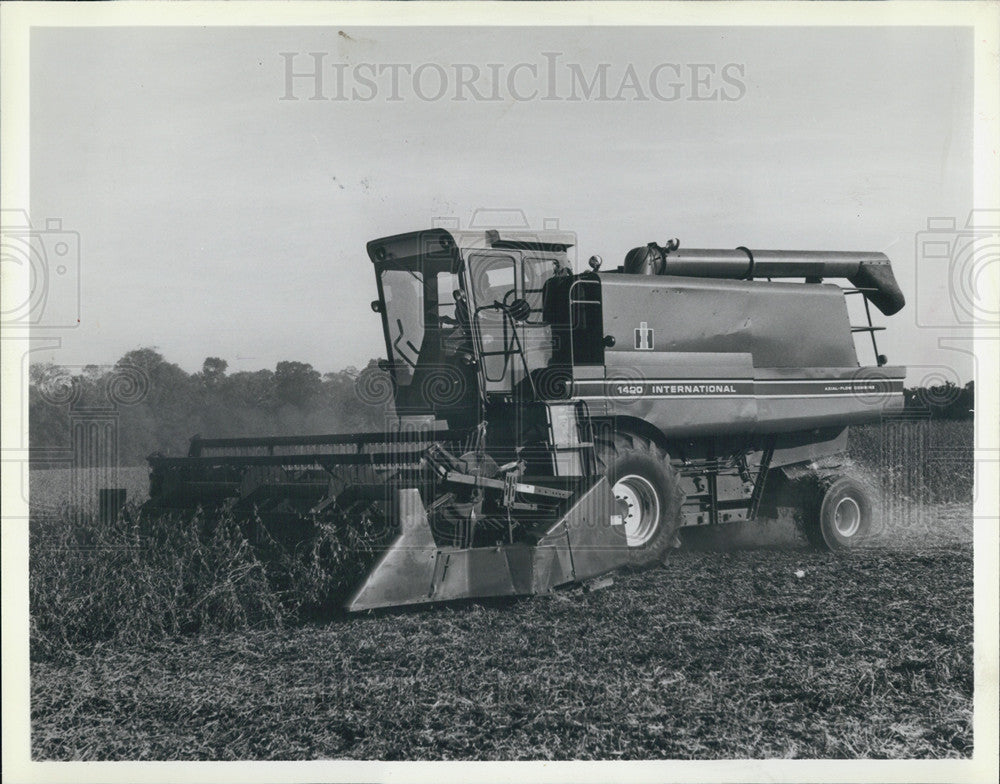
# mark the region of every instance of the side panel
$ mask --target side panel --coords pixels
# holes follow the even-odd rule
[[[848,428],[782,434],[776,438],[774,451],[770,464],[772,470],[785,466],[810,462],[846,452],[847,446]],[[760,452],[750,458],[751,465],[760,466]]]
[[[727,353],[751,353],[756,368],[854,367],[858,365],[844,295],[836,285],[724,280],[615,274],[601,274],[605,333],[614,336],[615,344],[607,353],[651,351]]]
[[[573,394],[586,400],[592,409],[611,415],[631,416],[646,420],[661,430],[677,435],[717,431],[721,422],[740,430],[752,431],[757,421],[757,403],[754,396],[752,360],[749,353],[639,352],[608,352],[606,379],[575,380]]]
[[[627,371],[609,364],[607,379],[574,381],[574,395],[587,403],[592,413],[611,416],[630,416],[648,421],[669,437],[688,437],[789,432],[872,422],[902,408],[905,368],[811,368],[783,374],[778,378],[766,370],[738,368],[727,363],[732,355],[717,355],[726,358],[718,373],[704,367],[700,373],[685,367],[682,372],[672,357],[657,367],[631,367]]]
[[[845,426],[875,420],[902,407],[904,367],[859,368],[843,293],[834,285],[707,280],[614,274],[601,275],[605,334],[614,339],[605,353],[606,378],[575,378],[572,395],[584,400],[595,414],[638,417],[651,423],[669,437],[776,433]]]
[[[810,428],[844,426],[876,421],[887,414],[902,410],[905,367],[861,368],[842,368],[820,367],[789,370],[781,369],[756,369],[754,386],[758,409],[758,432],[790,431]]]

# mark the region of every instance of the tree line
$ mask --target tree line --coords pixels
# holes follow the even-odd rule
[[[905,412],[926,416],[932,419],[959,420],[974,418],[974,381],[970,381],[963,386],[959,386],[950,381],[937,385],[908,388],[904,389]]]
[[[150,347],[127,352],[115,365],[68,368],[52,364],[33,364],[29,373],[29,429],[33,463],[42,464],[57,450],[72,448],[72,419],[98,421],[110,414],[117,428],[119,465],[141,465],[151,453],[185,455],[191,436],[224,437],[314,434],[384,430],[392,413],[384,375],[374,358],[364,370],[352,367],[322,374],[306,362],[279,361],[274,370],[228,372],[228,362],[218,357],[206,357],[200,372],[188,373]]]
[[[199,372],[188,373],[150,347],[128,352],[112,366],[68,368],[52,364],[33,364],[29,372],[29,424],[33,463],[40,465],[53,461],[53,455],[72,448],[72,420],[110,415],[116,426],[119,465],[141,465],[151,453],[185,455],[191,436],[223,437],[318,434],[340,432],[367,432],[387,429],[392,421],[391,386],[373,358],[365,368],[348,367],[339,371],[322,373],[306,362],[279,361],[273,370],[228,372],[228,362],[218,357],[206,357]],[[904,391],[906,414],[938,419],[969,419],[973,417],[974,387],[972,381],[961,387],[950,382],[934,386],[908,388]]]

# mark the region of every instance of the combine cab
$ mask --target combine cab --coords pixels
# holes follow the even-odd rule
[[[360,519],[381,532],[382,555],[346,604],[349,610],[477,597],[534,594],[597,577],[626,565],[643,566],[662,560],[681,527],[752,521],[765,509],[796,499],[810,540],[835,550],[862,542],[871,522],[871,503],[862,486],[839,470],[848,425],[873,421],[902,406],[903,367],[889,367],[875,346],[874,325],[850,325],[845,297],[857,294],[889,316],[904,306],[887,258],[881,254],[853,253],[685,250],[652,244],[632,250],[617,270],[601,271],[598,257],[579,275],[570,268],[567,235],[502,236],[496,231],[474,234],[435,229],[378,239],[368,244],[379,293],[371,308],[382,318],[397,424],[391,432],[303,437],[193,440],[187,458],[151,457],[151,505],[167,509],[222,509],[264,522],[272,536],[302,540],[318,518],[352,526]],[[859,367],[853,334],[870,333],[876,365]],[[825,281],[844,278],[849,289]]]

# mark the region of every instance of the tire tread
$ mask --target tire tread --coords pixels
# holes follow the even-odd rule
[[[670,497],[663,499],[664,505],[661,527],[652,541],[643,549],[635,548],[633,555],[633,567],[648,566],[663,560],[668,551],[678,543],[677,535],[681,521],[681,508],[685,499],[678,472],[671,463],[668,453],[646,437],[627,431],[615,431],[612,437],[599,436],[594,439],[600,469],[607,475],[612,465],[625,453],[632,452],[644,454],[664,467],[670,489]]]

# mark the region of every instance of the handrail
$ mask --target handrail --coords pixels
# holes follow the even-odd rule
[[[872,326],[872,321],[868,296],[862,298],[863,299],[869,330],[867,330],[870,335],[874,353],[876,365],[881,366],[880,356],[877,346],[875,335],[876,328]]]
[[[569,329],[570,353],[569,358],[571,367],[575,366],[576,355],[574,339],[573,308],[574,304],[585,305],[602,305],[601,300],[573,300],[574,289],[579,285],[600,285],[600,281],[591,279],[577,279],[571,284],[567,293],[568,301]],[[570,384],[575,386],[575,378],[570,378]]]
[[[477,307],[472,319],[480,356],[504,356],[503,371],[500,378],[494,380],[488,377],[484,362],[482,372],[484,381],[500,382],[506,376],[510,367],[509,358],[512,354],[516,353],[520,356],[524,373],[530,384],[534,398],[538,398],[537,388],[531,374],[519,335],[514,320],[510,314],[507,306],[495,300],[494,303]],[[481,327],[479,316],[484,310],[495,310],[501,313],[503,318],[503,341],[504,349],[500,351],[486,351],[483,346]],[[509,347],[507,336],[507,322],[509,318],[511,335],[516,346],[516,352]],[[511,372],[511,391],[513,394],[514,384],[513,375]]]

